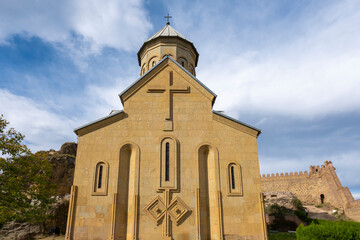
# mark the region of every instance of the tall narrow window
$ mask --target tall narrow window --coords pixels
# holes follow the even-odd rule
[[[231,166],[231,188],[234,189],[235,189],[235,179],[234,170],[234,166]]]
[[[178,144],[177,140],[171,137],[166,137],[161,140],[160,148],[159,181],[159,189],[163,190],[164,189],[177,189],[178,185],[177,177],[178,175]]]
[[[237,162],[232,162],[230,163],[229,163],[227,172],[228,186],[228,195],[238,196],[242,196],[243,194],[242,176],[241,167]]]
[[[107,188],[108,176],[108,172],[109,166],[107,162],[98,162],[94,170],[94,172],[92,195],[107,195]]]
[[[165,181],[169,181],[169,163],[170,165],[169,160],[169,142],[167,142],[166,145],[166,152],[165,156],[166,154],[165,159],[166,157],[165,162],[166,160],[165,166],[166,164],[165,169]]]
[[[103,167],[102,164],[99,168],[98,183],[98,188],[100,189],[102,186],[102,181],[103,171]]]
[[[156,63],[154,60],[152,63],[152,67],[154,67]]]

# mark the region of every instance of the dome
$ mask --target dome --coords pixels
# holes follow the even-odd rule
[[[151,41],[153,39],[160,37],[178,37],[183,39],[187,41],[188,41],[185,37],[168,24],[167,23],[164,27],[147,40],[145,43]]]
[[[165,26],[144,42],[138,53],[138,61],[141,68],[140,75],[142,75],[148,71],[158,63],[161,59],[167,55],[169,55],[192,74],[195,76],[195,68],[197,65],[199,55],[193,43],[188,40],[168,23]]]

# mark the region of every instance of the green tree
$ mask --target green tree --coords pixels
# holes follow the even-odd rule
[[[29,222],[44,222],[49,216],[49,210],[55,201],[53,197],[55,194],[55,187],[50,181],[52,170],[52,166],[45,153],[33,153],[22,143],[24,136],[12,128],[5,130],[9,123],[0,114],[0,205],[0,224],[10,221]]]

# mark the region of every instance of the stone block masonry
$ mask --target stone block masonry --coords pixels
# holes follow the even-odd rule
[[[290,192],[292,193],[305,204],[320,204],[327,203],[342,210],[349,213],[354,220],[360,220],[360,210],[360,201],[354,199],[351,193],[347,187],[343,187],[335,171],[335,168],[331,161],[325,161],[323,166],[310,166],[310,171],[299,172],[281,173],[262,175],[261,178],[261,185],[263,192]]]

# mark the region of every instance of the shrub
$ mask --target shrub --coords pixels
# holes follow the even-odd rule
[[[298,210],[297,210],[293,213],[302,220],[304,220],[308,217],[307,216],[306,212]]]
[[[275,203],[275,204],[270,205],[267,210],[267,212],[271,215],[280,216],[285,215],[283,214],[287,212],[287,209],[283,206],[279,206],[279,205]]]
[[[360,223],[354,222],[343,221],[337,222],[333,222],[325,220],[318,220],[313,222],[308,226],[306,227],[302,225],[299,226],[296,231],[297,240],[310,240],[314,239],[321,240],[360,240]]]
[[[295,210],[305,211],[305,208],[304,208],[302,203],[299,199],[295,198],[291,200],[293,201],[292,202],[294,209],[295,207]]]

